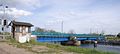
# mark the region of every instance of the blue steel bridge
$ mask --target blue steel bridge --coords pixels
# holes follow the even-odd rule
[[[80,41],[91,40],[104,40],[106,38],[102,35],[98,35],[88,34],[75,34],[61,33],[57,33],[53,32],[55,33],[51,32],[32,32],[32,35],[36,35],[37,37],[37,41],[40,42],[57,42],[68,41],[70,36],[74,36],[78,38],[76,39]]]

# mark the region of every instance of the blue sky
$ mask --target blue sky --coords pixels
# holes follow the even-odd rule
[[[107,34],[116,34],[120,32],[120,0],[4,0],[0,0],[2,4],[3,3],[9,6],[10,9],[11,7],[13,11],[16,10],[18,10],[15,13],[17,14],[13,14],[14,12],[12,14],[15,15],[16,20],[18,21],[22,21],[29,22],[35,25],[33,26],[35,27],[39,27],[48,29],[52,29],[57,31],[61,31],[61,22],[63,21],[64,32],[69,32],[70,30],[74,30],[75,33],[89,33],[91,29],[92,32],[96,32],[101,33],[99,32],[103,31]],[[19,13],[16,13],[17,12]]]

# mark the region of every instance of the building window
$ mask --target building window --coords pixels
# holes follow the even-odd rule
[[[0,25],[2,25],[2,19],[0,19]]]
[[[2,31],[4,31],[4,27],[2,27]]]
[[[16,32],[20,32],[20,27],[16,27],[16,31],[15,29]]]
[[[4,26],[7,25],[7,20],[4,20]]]
[[[31,33],[31,27],[28,27],[28,33]]]

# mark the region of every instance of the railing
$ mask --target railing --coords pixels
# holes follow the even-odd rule
[[[0,41],[6,41],[8,37],[12,36],[10,35],[0,35]]]
[[[32,35],[41,36],[49,37],[47,36],[54,37],[68,37],[72,36],[81,37],[104,37],[104,35],[91,34],[75,34],[63,33],[59,33],[47,32],[32,32]]]

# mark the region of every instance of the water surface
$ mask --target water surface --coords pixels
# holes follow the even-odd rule
[[[108,45],[99,45],[99,43],[95,49],[98,50],[110,52],[114,52],[120,54],[120,46],[116,46]],[[81,44],[80,47],[85,48],[94,48],[94,45],[92,44]]]

